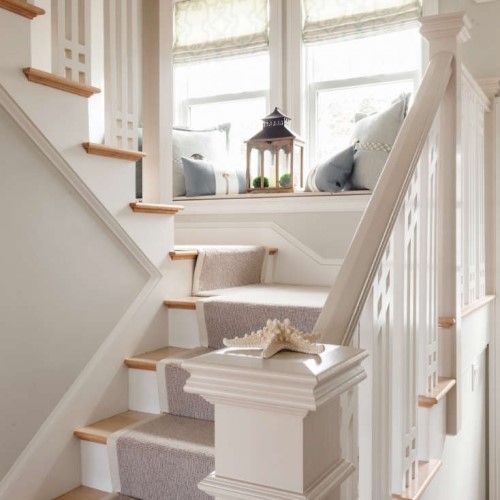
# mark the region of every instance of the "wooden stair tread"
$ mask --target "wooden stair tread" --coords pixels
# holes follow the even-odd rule
[[[438,403],[442,399],[446,396],[446,395],[456,384],[456,380],[451,378],[439,377],[438,382],[436,388],[429,393],[423,395],[419,395],[418,398],[419,406],[421,407],[430,408]]]
[[[58,497],[53,500],[114,500],[112,499],[121,500],[132,500],[131,497],[126,496],[118,493],[111,493],[96,489],[85,486],[80,486]]]
[[[29,81],[47,86],[84,97],[90,97],[95,94],[101,92],[99,88],[77,82],[76,81],[47,72],[28,67],[23,69],[23,71]]]
[[[86,427],[83,427],[74,431],[74,435],[78,438],[82,440],[93,442],[106,445],[108,436],[114,432],[122,429],[132,424],[145,420],[151,416],[150,414],[136,411],[127,411],[99,421]]]
[[[448,329],[452,328],[456,323],[456,319],[453,317],[439,317],[438,320],[438,326],[439,328]]]
[[[183,309],[196,310],[196,303],[201,297],[195,297],[191,296],[191,297],[180,298],[176,299],[168,299],[164,301],[164,305],[170,308],[175,309]]]
[[[169,255],[172,260],[195,260],[200,252],[196,249],[176,249],[169,252]],[[278,252],[278,248],[272,247],[269,250],[269,255],[276,255]]]
[[[184,207],[177,205],[172,205],[156,204],[137,202],[133,202],[129,204],[133,211],[139,213],[146,213],[170,215],[174,215],[181,211]]]
[[[432,481],[442,464],[442,462],[438,460],[431,460],[427,461],[419,461],[418,468],[418,480],[413,483],[410,487],[403,491],[402,495],[392,495],[392,500],[416,500],[420,499]]]
[[[1,8],[30,19],[34,19],[36,16],[45,14],[45,10],[41,8],[22,0],[0,0],[0,8]]]
[[[140,151],[117,148],[101,144],[87,142],[82,144],[83,147],[89,155],[90,154],[114,158],[119,159],[127,160],[136,162],[147,155]]]
[[[174,347],[165,347],[135,356],[129,357],[124,360],[125,365],[131,368],[146,370],[155,371],[157,363],[163,359],[170,357],[177,356],[191,350],[190,349]]]

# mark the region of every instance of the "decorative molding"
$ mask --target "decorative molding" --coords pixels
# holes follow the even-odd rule
[[[45,10],[25,1],[21,0],[0,0],[0,8],[2,8],[9,11],[27,18],[29,19],[33,19],[38,16],[45,14]]]
[[[191,198],[179,197],[174,199],[174,201],[182,202],[185,208],[183,215],[199,215],[236,214],[281,213],[294,213],[299,212],[303,213],[318,212],[364,212],[371,198],[371,192],[344,192],[340,193],[286,193],[278,195],[247,194],[206,197]]]
[[[336,462],[321,478],[312,485],[303,493],[298,493],[270,487],[222,477],[218,477],[214,471],[199,483],[199,488],[208,494],[213,496],[219,500],[232,500],[236,498],[240,500],[321,500],[326,498],[330,498],[336,488],[356,470],[353,464],[341,459]]]
[[[199,394],[213,404],[228,404],[235,406],[296,415],[304,417],[310,411],[315,411],[321,406],[357,384],[367,377],[360,363],[369,355],[364,351],[348,347],[325,345],[325,352],[314,356],[288,352],[282,352],[269,359],[252,356],[252,350],[227,348],[186,361],[181,366],[191,374],[183,390],[189,393]]]
[[[466,67],[466,66],[462,65],[462,69],[461,74],[464,81],[468,83],[471,89],[479,99],[483,106],[483,111],[487,112],[490,111],[490,99],[487,94],[483,89],[479,82],[475,79]]]
[[[500,77],[493,77],[489,78],[482,78],[477,80],[478,85],[479,85],[488,98],[490,100],[499,95],[500,91]]]
[[[431,408],[437,404],[443,399],[446,395],[456,384],[456,380],[454,379],[439,377],[437,387],[430,392],[424,395],[419,395],[418,398],[419,407],[426,408]]]
[[[463,307],[461,315],[462,318],[473,313],[474,312],[484,307],[488,304],[496,300],[496,295],[486,295],[486,296],[468,305]]]
[[[188,223],[176,221],[176,228],[189,230],[194,228],[207,229],[211,228],[218,229],[246,229],[250,228],[267,229],[274,231],[280,236],[319,265],[334,266],[340,267],[343,263],[343,259],[325,258],[321,256],[277,224],[273,222],[257,221],[259,222],[198,222]],[[178,220],[182,221],[182,214]]]
[[[100,144],[86,142],[81,145],[86,151],[89,154],[97,155],[106,157],[110,157],[118,159],[127,160],[135,162],[146,156],[146,154],[140,151],[131,150],[116,148]]]
[[[172,205],[156,204],[137,202],[131,202],[129,205],[133,212],[140,213],[154,214],[171,215],[176,215],[179,211],[183,210],[184,207],[177,205]]]
[[[421,25],[420,34],[429,41],[433,41],[439,39],[445,39],[455,37],[457,37],[457,41],[464,43],[471,38],[470,31],[472,24],[471,22],[464,12],[459,12],[457,13],[445,14],[423,17],[420,21]]]
[[[48,72],[28,67],[23,69],[23,71],[29,81],[47,86],[87,98],[97,93],[101,93],[101,90],[95,87],[77,82]]]

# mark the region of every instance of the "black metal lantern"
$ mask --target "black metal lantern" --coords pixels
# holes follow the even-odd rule
[[[272,113],[263,119],[263,129],[246,142],[247,146],[247,165],[246,176],[247,192],[293,192],[295,187],[303,185],[304,142],[302,138],[289,129],[291,119],[283,114],[276,108]]]

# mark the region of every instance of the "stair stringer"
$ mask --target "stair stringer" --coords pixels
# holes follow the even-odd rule
[[[96,220],[100,231],[104,227],[130,261],[141,270],[143,281],[132,301],[126,306],[123,314],[59,401],[0,483],[0,498],[22,500],[46,500],[80,484],[79,447],[71,435],[74,429],[94,419],[122,411],[127,408],[127,372],[123,365],[123,358],[133,352],[150,350],[166,344],[166,312],[161,304],[164,296],[172,293],[175,284],[170,275],[172,267],[166,255],[162,266],[155,266],[47,139],[3,87],[0,86],[0,105],[8,117],[12,118],[31,142],[37,154],[42,154],[57,174],[56,179],[66,185],[68,190]],[[39,248],[32,246],[32,253],[45,262]],[[60,211],[53,211],[57,216],[66,217],[64,206]],[[12,213],[11,218],[16,216],[15,206],[8,204]],[[56,207],[58,200],[50,199],[51,208]],[[22,164],[18,167],[22,176]],[[53,363],[58,361],[55,353]],[[60,312],[54,310],[54,317]]]

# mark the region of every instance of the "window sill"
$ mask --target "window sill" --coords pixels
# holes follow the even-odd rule
[[[186,215],[233,214],[261,213],[318,212],[363,212],[369,202],[371,191],[350,191],[338,193],[309,192],[281,193],[247,193],[236,195],[223,195],[192,197],[175,197],[173,202],[182,202],[184,209],[181,216]]]

